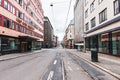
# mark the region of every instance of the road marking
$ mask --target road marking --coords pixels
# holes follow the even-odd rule
[[[55,65],[57,62],[57,60],[55,60],[54,63]]]
[[[76,69],[79,70],[79,68]]]
[[[72,69],[69,65],[68,68],[71,72],[72,70]]]
[[[48,80],[52,80],[54,73],[54,71],[50,71],[50,73],[47,79]]]

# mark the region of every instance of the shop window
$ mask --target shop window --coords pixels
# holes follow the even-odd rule
[[[8,7],[8,2],[5,0],[4,1],[4,8],[7,9]]]
[[[112,43],[113,55],[120,55],[120,32],[115,32],[117,33],[113,33],[112,36]]]
[[[101,12],[99,14],[99,23],[101,23],[107,20],[107,8],[106,8]]]
[[[96,26],[96,22],[95,17],[91,20],[91,28]]]
[[[101,34],[101,36],[100,36],[100,42],[99,43],[100,46],[101,46],[101,49],[100,50],[101,52],[103,52],[103,53],[109,53],[109,42],[110,42],[109,33]],[[101,44],[101,45],[100,44]]]
[[[0,5],[2,5],[2,0],[0,0]]]
[[[115,0],[114,3],[114,15],[118,14],[120,11],[120,4],[118,0]]]

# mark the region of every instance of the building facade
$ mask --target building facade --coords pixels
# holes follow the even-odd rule
[[[41,0],[0,0],[0,53],[5,54],[3,53],[14,52],[23,52],[30,51],[34,49],[40,48],[41,46],[41,41],[43,41],[43,35],[44,26],[43,28],[44,20],[43,22],[44,17],[43,12],[42,5],[40,1]]]
[[[74,33],[75,37],[74,38],[75,44],[75,48],[76,48],[81,51],[84,51],[85,49],[85,44],[84,46],[85,41],[83,36],[84,30],[84,0],[76,0],[76,2],[74,8],[74,21],[75,21],[74,25],[75,25],[74,29]]]
[[[50,21],[48,17],[44,17],[44,38],[43,47],[46,48],[52,48],[53,46],[53,44],[54,40],[53,42],[54,37],[53,39],[54,33],[54,31]]]
[[[58,45],[58,37],[54,35],[53,38],[53,47],[57,47]]]
[[[119,55],[120,57],[120,25],[119,27],[120,23],[120,0],[84,0],[86,1],[84,5],[85,9],[84,8],[85,17],[84,15],[85,25],[84,23],[85,27],[85,37],[84,35],[86,42],[86,50],[89,51],[93,48],[97,48],[95,49],[100,53],[104,53],[112,55]]]
[[[74,48],[74,20],[71,20],[71,21],[66,30],[66,31],[67,43],[66,41],[67,45],[67,48],[72,49]]]

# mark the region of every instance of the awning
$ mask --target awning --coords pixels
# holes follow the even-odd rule
[[[75,45],[78,45],[83,46],[85,44],[83,43],[75,43]]]

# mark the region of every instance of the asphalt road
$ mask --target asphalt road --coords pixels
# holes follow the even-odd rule
[[[108,74],[101,70],[93,66],[80,58],[69,52],[64,49],[60,48],[56,48],[52,49],[47,49],[46,51],[40,52],[35,53],[27,56],[19,57],[17,58],[4,61],[0,61],[0,80],[117,80],[117,79]]]

